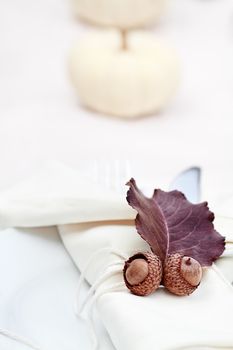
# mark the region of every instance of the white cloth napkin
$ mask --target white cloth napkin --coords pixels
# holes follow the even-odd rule
[[[233,349],[232,317],[233,313],[233,287],[223,274],[233,282],[233,263],[232,258],[220,258],[218,269],[215,265],[205,271],[203,280],[197,291],[189,297],[178,297],[170,294],[163,289],[146,298],[134,296],[126,290],[119,292],[108,292],[97,299],[97,310],[117,350],[148,350],[152,348],[161,350],[190,349]],[[127,255],[131,255],[133,251],[148,249],[147,245],[136,232],[132,220],[135,216],[135,212],[127,206],[124,196],[119,195],[95,185],[74,171],[61,167],[55,167],[52,171],[36,177],[29,182],[9,191],[2,193],[0,201],[0,226],[34,226],[57,225],[64,244],[77,266],[82,271],[90,257],[99,249],[109,247],[113,250],[117,249]],[[111,253],[104,252],[92,261],[86,274],[86,278],[91,285],[105,271],[108,264],[117,259]],[[216,222],[217,228],[223,235],[227,235],[227,249],[231,250],[233,239],[233,219],[218,218]],[[104,288],[109,287],[113,282],[112,278],[104,283]],[[115,283],[123,280],[120,273],[114,280]],[[226,265],[225,259],[229,260]],[[77,223],[71,225],[66,223]]]
[[[108,293],[99,298],[97,305],[100,316],[116,348],[120,350],[132,349],[145,350],[153,348],[160,349],[181,349],[228,348],[233,349],[232,315],[233,309],[233,288],[218,269],[214,266],[206,271],[201,285],[195,293],[188,297],[179,298],[170,294],[163,290],[158,291],[149,297],[144,298],[133,296],[126,292]],[[120,222],[108,222],[110,223],[87,224],[59,226],[59,231],[65,245],[79,268],[83,270],[86,264],[87,258],[102,247],[111,247],[130,254],[132,250],[144,250],[146,245],[135,232],[134,227]],[[114,260],[113,257],[103,253],[101,257],[97,256],[87,272],[87,280],[92,284],[104,270],[107,264]],[[233,229],[233,220],[224,220],[218,219],[218,226],[223,234],[229,228]],[[221,263],[221,268],[228,271],[229,278],[233,279],[233,260],[229,257],[231,265],[226,267],[226,263]]]

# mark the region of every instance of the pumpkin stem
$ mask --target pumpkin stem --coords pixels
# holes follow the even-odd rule
[[[121,47],[122,50],[127,50],[128,47],[127,42],[127,30],[125,29],[121,29],[121,36],[122,40]]]

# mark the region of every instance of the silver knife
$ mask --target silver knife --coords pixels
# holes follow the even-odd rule
[[[191,167],[178,174],[178,175],[172,182],[169,187],[169,190],[178,190],[184,193],[188,200],[193,203],[197,203],[200,201],[201,197],[201,168],[199,167]]]

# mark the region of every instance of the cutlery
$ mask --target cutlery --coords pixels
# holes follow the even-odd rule
[[[200,201],[201,195],[201,171],[200,167],[192,167],[185,170],[179,174],[175,178],[171,183],[169,187],[170,190],[178,190],[184,193],[188,200],[193,203],[197,203]]]
[[[111,161],[97,160],[90,164],[89,165],[87,175],[95,182],[105,187],[113,190],[119,192],[117,193],[125,194],[125,184],[130,178],[133,175],[132,166],[129,160],[113,160]],[[184,170],[177,175],[172,181],[169,187],[169,190],[178,190],[182,192],[186,195],[187,199],[193,203],[199,202],[201,197],[201,171],[200,167],[195,166]],[[147,188],[145,183],[143,187],[143,193],[152,190]]]

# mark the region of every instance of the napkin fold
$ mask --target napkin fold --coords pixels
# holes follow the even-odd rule
[[[86,264],[90,257],[94,256],[93,260],[86,272],[85,276],[88,282],[93,285],[112,262],[116,260],[116,256],[110,252],[116,250],[129,257],[134,251],[150,249],[137,233],[132,220],[135,216],[135,212],[127,205],[124,196],[94,184],[85,177],[74,171],[61,166],[57,166],[48,172],[41,174],[30,181],[2,194],[0,200],[0,226],[34,226],[57,225],[62,241],[78,268],[82,271],[86,270]],[[232,315],[233,311],[233,287],[229,281],[233,281],[233,260],[229,253],[229,257],[219,258],[219,268],[215,264],[205,271],[202,283],[195,293],[187,297],[178,297],[171,294],[162,288],[152,295],[144,298],[132,295],[127,290],[103,293],[96,301],[97,311],[111,338],[113,343],[117,350],[148,350],[152,348],[162,350],[189,349],[233,349]],[[216,221],[216,227],[222,234],[227,236],[227,251],[231,251],[233,244],[233,219],[220,217]],[[114,277],[114,283],[123,281],[120,273]],[[113,282],[111,278],[105,281],[104,288],[108,288]],[[95,253],[104,248],[109,248],[109,252],[104,251],[95,257]],[[96,293],[104,287],[100,285]],[[227,264],[225,259],[229,260]]]
[[[55,163],[42,171],[33,178],[1,193],[0,200],[0,227],[10,227],[14,226],[21,227],[30,227],[51,226],[68,223],[76,223],[115,220],[130,219],[134,219],[134,212],[127,204],[123,196],[95,183],[82,174],[58,163]]]

